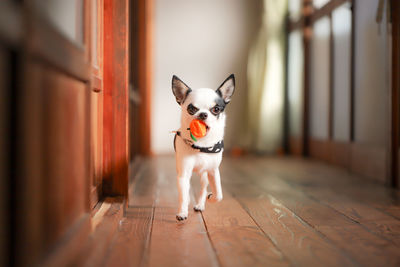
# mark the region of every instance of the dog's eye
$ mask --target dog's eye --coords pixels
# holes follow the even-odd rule
[[[218,106],[214,106],[211,110],[211,112],[215,115],[217,115],[222,111],[220,107]]]
[[[199,109],[195,107],[191,104],[189,104],[187,108],[187,110],[190,115],[194,115]]]

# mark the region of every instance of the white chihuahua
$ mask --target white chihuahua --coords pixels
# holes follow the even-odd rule
[[[191,89],[184,82],[174,75],[172,79],[172,90],[182,110],[181,115],[181,126],[176,133],[174,141],[174,146],[176,153],[177,182],[179,193],[179,210],[176,216],[177,220],[183,220],[187,219],[188,213],[188,207],[190,200],[189,192],[190,188],[190,181],[193,171],[201,175],[201,190],[196,204],[193,210],[202,212],[205,208],[206,197],[210,202],[216,202],[221,201],[223,197],[222,193],[219,166],[222,159],[224,130],[226,117],[224,110],[226,106],[230,101],[235,89],[235,79],[232,73],[221,85],[217,90],[207,88]],[[191,128],[193,120],[199,120],[204,126],[204,134],[200,137],[195,137]],[[207,194],[207,187],[210,182],[212,193]]]

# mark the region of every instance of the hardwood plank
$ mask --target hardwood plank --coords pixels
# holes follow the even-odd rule
[[[146,159],[142,159],[140,167],[134,175],[131,182],[129,198],[129,207],[136,207],[134,206],[143,207],[152,207],[155,205],[157,189],[157,178],[158,180],[157,171],[157,166],[154,160]]]
[[[352,266],[356,265],[354,261],[347,256],[321,234],[317,232],[311,227],[283,205],[276,199],[270,196],[257,199],[241,198],[239,200],[252,217],[266,234],[273,240],[278,248],[293,262],[302,266]]]
[[[322,189],[314,190],[304,189],[303,191],[308,195],[313,197],[322,203],[327,205],[362,225],[371,232],[386,239],[400,247],[400,221],[389,215],[363,203],[353,200],[337,194],[331,190],[327,189]]]
[[[286,180],[303,186],[315,188],[325,188],[333,191],[336,195],[345,197],[365,204],[383,212],[395,218],[400,219],[400,192],[394,189],[378,185],[374,182],[368,181],[343,169],[337,168],[332,166],[311,161],[296,159],[279,159],[281,160],[272,159],[263,163],[269,171],[278,175]]]
[[[225,191],[223,200],[218,203],[207,205],[206,209],[202,214],[214,248],[216,251],[220,262],[222,266],[264,266],[268,265],[277,266],[288,266],[290,263],[267,236],[263,233],[252,219],[240,205],[229,193]]]
[[[190,209],[188,219],[183,222],[177,222],[175,218],[176,208],[164,207],[156,207],[155,212],[152,232],[149,258],[147,262],[149,266],[218,266],[217,261],[207,236],[207,233],[200,215]]]
[[[104,202],[110,205],[101,205],[105,207],[105,212],[99,216],[103,219],[101,219],[85,244],[79,255],[69,266],[101,266],[106,258],[106,253],[109,249],[110,243],[115,233],[118,228],[119,223],[123,215],[123,204],[120,199],[116,198],[107,198]]]
[[[234,184],[230,184],[228,180],[224,185],[225,189],[230,191],[263,231],[293,264],[304,266],[354,266],[355,262],[340,250],[331,242],[287,208],[273,196],[266,194],[260,188],[248,183]],[[222,173],[230,177],[239,175],[227,167]]]
[[[396,247],[391,243],[371,233],[356,223],[340,213],[311,199],[297,189],[292,187],[277,177],[272,175],[266,175],[265,169],[247,164],[237,165],[233,165],[243,171],[247,177],[247,181],[252,182],[280,201],[285,206],[306,222],[335,243],[339,247],[347,252],[353,258],[363,265],[370,266],[384,265],[387,266],[395,266],[399,264],[400,260],[400,256]]]
[[[157,168],[157,197],[151,236],[150,251],[149,257],[145,261],[144,265],[155,266],[218,266],[217,259],[207,235],[207,232],[201,214],[194,212],[190,207],[188,219],[182,222],[177,222],[175,216],[178,205],[178,196],[176,184],[176,179],[175,166],[173,158],[167,157],[160,157],[155,160]]]
[[[136,208],[128,208],[124,218],[120,220],[116,234],[110,246],[108,256],[104,263],[104,266],[141,266],[142,263],[147,255],[147,251],[149,243],[153,216],[153,208],[144,208],[138,207]]]

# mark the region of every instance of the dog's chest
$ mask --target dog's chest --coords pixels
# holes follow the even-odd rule
[[[193,169],[195,172],[200,173],[205,172],[203,171],[213,170],[219,167],[222,157],[222,153],[212,154],[200,153],[196,153],[193,158],[194,162],[193,163],[194,168]]]

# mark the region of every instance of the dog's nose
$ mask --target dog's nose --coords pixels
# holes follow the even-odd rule
[[[208,116],[208,114],[204,112],[203,112],[199,114],[198,117],[198,118],[202,120],[206,120]]]

